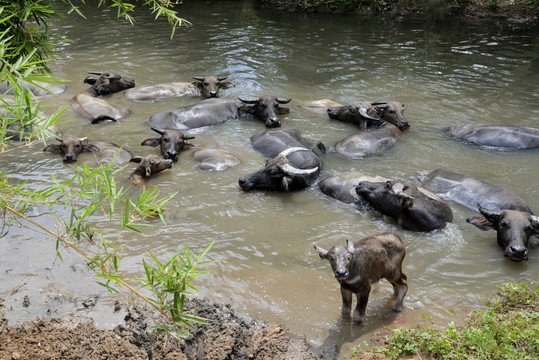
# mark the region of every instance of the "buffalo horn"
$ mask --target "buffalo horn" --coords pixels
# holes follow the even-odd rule
[[[363,108],[359,108],[359,112],[361,116],[367,119],[375,121],[381,121],[380,119],[372,117],[371,116],[367,114],[367,110]]]
[[[61,143],[63,143],[63,139],[58,137],[54,138]]]
[[[375,105],[374,107],[378,109],[387,109],[388,107],[387,103],[386,105]]]
[[[397,197],[405,199],[409,199],[413,200],[415,198],[412,196],[408,195],[403,192],[404,188],[404,185],[401,183],[395,183],[397,184],[393,184],[392,187],[393,192]]]
[[[203,81],[204,77],[195,77],[195,76],[192,78],[198,81]]]
[[[280,104],[286,104],[290,102],[291,100],[291,98],[286,99],[278,98],[277,97],[277,102]]]
[[[387,103],[387,101],[374,101],[376,102],[371,102],[371,106],[384,105],[388,104]]]
[[[318,167],[307,169],[300,169],[290,165],[291,164],[285,163],[278,166],[284,172],[291,175],[306,175],[311,174],[317,171]]]
[[[480,212],[480,213],[488,219],[491,220],[495,220],[499,219],[502,213],[502,211],[500,210],[490,210],[486,208],[482,207],[479,203],[477,205]]]
[[[103,74],[102,72],[88,72],[88,74],[96,75],[99,76]]]
[[[151,129],[161,135],[162,135],[166,132],[157,128],[151,127]]]
[[[530,218],[530,222],[534,228],[539,228],[539,216],[531,215]]]
[[[309,151],[308,149],[301,147],[291,147],[281,152],[277,157],[287,157],[291,154],[298,151]]]
[[[242,102],[246,104],[255,104],[259,103],[259,99],[242,99],[242,98],[238,96],[238,99]]]
[[[227,76],[223,77],[218,77],[218,79],[220,82],[226,80],[227,78]]]

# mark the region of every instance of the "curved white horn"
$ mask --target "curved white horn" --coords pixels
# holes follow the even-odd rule
[[[300,147],[291,147],[281,152],[277,157],[286,157],[295,152],[300,151],[309,151],[308,149]]]
[[[285,163],[284,164],[278,165],[281,170],[286,173],[292,175],[306,175],[311,174],[317,171],[318,167],[307,169],[300,169],[290,165],[291,164]]]

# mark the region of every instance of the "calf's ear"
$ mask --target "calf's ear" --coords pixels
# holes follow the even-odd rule
[[[140,144],[143,146],[147,146],[156,147],[160,145],[160,138],[149,138],[145,140]]]
[[[141,162],[143,158],[139,156],[135,156],[131,158],[130,161],[131,162],[139,163]]]
[[[348,239],[346,240],[347,244],[347,248],[350,253],[354,253],[355,248],[353,242]]]
[[[324,249],[319,247],[315,244],[314,247],[317,251],[321,259],[327,259],[327,257],[328,251]]]
[[[235,86],[232,82],[228,81],[226,82],[222,82],[220,83],[220,87],[223,89],[227,89],[231,87],[235,87]]]
[[[60,147],[61,146],[56,144],[52,144],[47,146],[43,149],[44,152],[61,153]]]
[[[493,230],[495,229],[494,224],[484,217],[480,216],[473,216],[475,217],[471,217],[466,220],[467,222],[474,225],[478,228],[484,231]]]
[[[290,110],[288,109],[290,108],[284,107],[279,106],[277,109],[278,113],[278,115],[282,115],[289,114]]]

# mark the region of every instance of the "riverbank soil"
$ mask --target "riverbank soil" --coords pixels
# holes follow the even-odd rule
[[[242,319],[231,310],[230,306],[218,304],[202,299],[195,299],[189,302],[188,311],[200,317],[213,320],[207,325],[196,325],[189,331],[192,335],[184,339],[164,333],[153,333],[153,327],[156,323],[152,317],[153,311],[143,311],[134,305],[122,306],[118,304],[114,312],[125,312],[124,322],[111,330],[100,329],[95,326],[92,319],[86,316],[76,315],[53,319],[38,318],[11,326],[0,312],[0,359],[64,360],[97,359],[128,359],[132,360],[153,359],[213,359],[302,359],[311,360],[335,358],[335,355],[319,353],[309,347],[306,339],[293,339],[284,327],[274,324],[270,325],[259,319]]]

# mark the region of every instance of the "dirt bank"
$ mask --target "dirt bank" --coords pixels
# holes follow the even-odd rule
[[[155,322],[151,311],[144,311],[132,305],[126,306],[117,305],[114,312],[125,312],[124,323],[117,326],[112,330],[105,330],[97,328],[90,317],[77,315],[56,319],[37,319],[10,326],[4,316],[0,312],[0,359],[66,360],[71,359],[129,359],[133,360],[150,359],[302,359],[308,360],[337,358],[335,352],[312,349],[305,339],[293,339],[282,325],[268,324],[262,320],[240,318],[227,306],[200,299],[193,299],[188,306],[188,310],[198,316],[213,320],[209,325],[195,325],[191,331],[192,336],[182,339],[163,333],[151,333]]]

